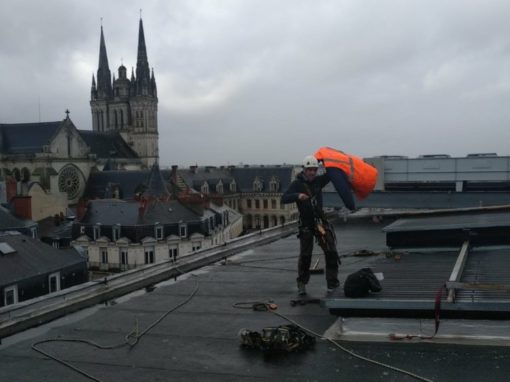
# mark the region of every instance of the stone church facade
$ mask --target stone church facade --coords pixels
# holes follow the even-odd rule
[[[113,80],[109,67],[103,30],[101,26],[99,61],[97,73],[97,79],[93,76],[92,81],[90,102],[92,115],[92,126],[94,132],[119,132],[126,142],[137,154],[145,166],[150,167],[157,161],[159,156],[158,147],[157,88],[154,73],[149,67],[142,20],[140,18],[136,71],[133,68],[129,79],[126,67],[122,64],[118,69],[118,76],[113,75]]]

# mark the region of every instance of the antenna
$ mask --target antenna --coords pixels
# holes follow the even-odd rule
[[[40,124],[41,121],[41,110],[40,95],[38,95],[38,120]]]
[[[140,13],[140,20],[142,17],[142,11],[141,7],[139,11]]]

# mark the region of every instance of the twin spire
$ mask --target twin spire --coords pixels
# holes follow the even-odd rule
[[[154,72],[149,69],[142,19],[140,17],[139,25],[138,48],[137,54],[136,77],[133,69],[131,76],[131,90],[133,96],[140,95],[156,96],[156,86]],[[103,98],[109,98],[113,97],[112,77],[109,67],[105,41],[104,37],[103,26],[101,25],[99,60],[97,74],[97,85],[93,74],[92,83],[92,99]]]

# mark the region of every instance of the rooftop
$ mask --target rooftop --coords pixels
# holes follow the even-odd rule
[[[278,305],[278,312],[319,333],[328,333],[338,319],[319,305],[290,306],[289,300],[295,297],[295,272],[298,241],[293,236],[247,251],[230,259],[225,266],[222,262],[181,277],[176,281],[162,282],[150,293],[141,291],[111,302],[108,306],[98,306],[41,327],[4,339],[0,349],[0,368],[7,379],[28,381],[83,380],[87,379],[31,350],[32,343],[47,338],[79,338],[106,344],[122,342],[126,334],[138,327],[140,332],[171,309],[191,298],[187,303],[165,317],[144,336],[135,347],[110,350],[99,350],[84,344],[55,342],[38,345],[43,350],[67,361],[102,381],[180,380],[210,381],[303,380],[326,381],[336,380],[351,381],[415,381],[411,377],[365,362],[335,348],[325,341],[317,341],[314,350],[268,358],[257,351],[242,349],[239,345],[238,333],[241,328],[260,331],[264,327],[285,324],[285,320],[270,313],[236,309],[232,305],[237,302],[274,300]],[[510,347],[431,343],[427,341],[403,343],[368,342],[340,342],[346,347],[362,355],[410,371],[430,380],[451,380],[476,381],[487,380],[488,369],[492,380],[505,380],[510,372]],[[351,255],[358,250],[386,251],[385,236],[381,229],[387,224],[359,223],[336,225],[339,253],[343,255],[340,278],[342,283],[348,274],[364,266],[379,267],[418,261],[411,253],[400,262],[380,254],[362,257]],[[309,287],[309,295],[323,298],[325,285],[323,275],[313,275]],[[407,289],[420,291],[420,288],[409,288],[404,284],[396,285],[402,296]],[[319,267],[323,267],[323,257],[316,247],[313,260],[320,259]],[[452,255],[435,253],[451,266]],[[408,279],[416,287],[421,282]],[[422,292],[426,294],[432,291],[425,288]],[[392,277],[388,273],[389,287]],[[432,324],[433,320],[423,321]]]

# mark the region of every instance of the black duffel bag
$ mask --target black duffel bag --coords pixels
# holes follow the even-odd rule
[[[356,272],[349,275],[346,280],[344,284],[344,293],[346,297],[356,298],[361,297],[365,297],[371,292],[378,292],[382,290],[382,288],[379,282],[374,274],[370,268],[363,268]]]

